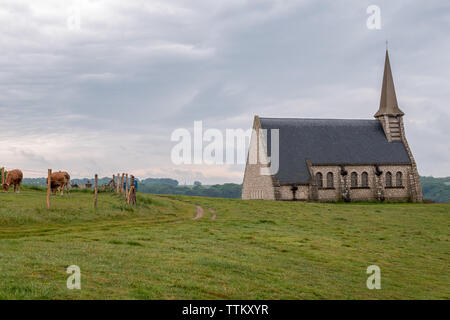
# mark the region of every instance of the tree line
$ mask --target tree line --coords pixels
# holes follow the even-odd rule
[[[178,195],[201,196],[210,197],[233,198],[240,198],[242,186],[239,184],[230,183],[211,185],[202,185],[199,181],[194,182],[194,185],[190,186],[185,185],[181,186],[177,180],[168,178],[146,178],[148,179],[137,180],[138,184],[137,188],[138,192],[158,194],[171,194]],[[23,178],[23,184],[33,186],[37,186],[46,187],[46,178]],[[93,182],[93,179],[85,178],[80,179],[72,179],[70,184],[75,184],[84,185],[88,182]],[[111,177],[103,177],[98,179],[99,186],[107,184],[111,181]]]
[[[192,186],[180,185],[177,180],[168,178],[148,178],[146,179],[138,180],[138,191],[143,193],[164,194],[184,195],[195,196],[216,197],[227,198],[241,198],[242,185],[231,183],[211,185],[203,185],[197,181]],[[421,177],[421,181],[424,199],[431,200],[435,202],[450,203],[450,177],[443,178],[425,177]],[[24,178],[22,184],[36,186],[46,186],[45,178]],[[72,179],[70,183],[85,184],[89,181],[93,182],[93,179],[84,178],[82,179]],[[99,185],[107,184],[111,179],[109,177],[99,178]]]
[[[437,202],[446,203],[450,203],[450,177],[441,178],[427,177],[421,177],[421,182],[423,195],[424,199],[428,199]]]

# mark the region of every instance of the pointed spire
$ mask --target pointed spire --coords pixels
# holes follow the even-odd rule
[[[385,64],[382,87],[381,97],[380,104],[378,112],[373,116],[378,117],[383,115],[402,116],[405,114],[399,109],[396,96],[391,68],[389,58],[388,51],[386,48],[386,53]]]

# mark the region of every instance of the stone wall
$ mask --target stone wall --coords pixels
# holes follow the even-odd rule
[[[384,201],[409,201],[411,198],[411,191],[409,187],[408,180],[409,175],[412,169],[410,165],[380,165],[379,169],[383,172],[379,177],[375,174],[376,170],[374,165],[360,165],[344,166],[348,174],[342,177],[340,173],[341,169],[340,166],[323,166],[313,165],[312,170],[315,177],[318,172],[322,173],[323,188],[318,187],[318,201],[339,201],[343,199],[342,194],[344,193],[342,179],[349,188],[350,201],[374,201],[378,200],[377,189],[377,180],[382,190]],[[392,187],[386,187],[386,172],[390,172],[392,176]],[[362,181],[362,173],[367,171],[368,177],[368,186],[363,188]],[[327,185],[327,175],[330,171],[333,175],[333,184],[330,189]],[[402,182],[401,188],[396,186],[396,176],[397,172],[401,172]],[[357,175],[357,183],[356,187],[351,185],[351,176],[354,171]]]
[[[261,165],[253,165],[247,164],[245,171],[243,184],[242,189],[242,199],[246,200],[251,199],[256,199],[275,200],[275,189],[273,186],[272,177],[265,175],[260,175]]]
[[[406,138],[404,126],[402,116],[399,120],[400,126],[401,138],[410,158],[412,164],[411,169],[409,175],[409,179],[411,192],[412,202],[422,202],[423,200],[422,188],[421,187],[420,178],[415,160]]]
[[[277,189],[273,186],[275,182],[273,177],[269,175],[261,175],[261,169],[268,166],[261,163],[267,163],[267,158],[263,159],[255,164],[250,164],[248,155],[242,188],[242,199],[246,200],[253,199],[276,200],[275,190]],[[259,122],[259,118],[255,116],[253,127],[254,130],[260,134],[259,138],[255,135],[252,135],[249,149],[257,151],[258,145],[258,139],[262,138],[262,132],[258,131],[261,127]],[[262,153],[267,155],[267,151]]]
[[[293,200],[294,198],[293,196],[292,185],[283,185],[279,187],[279,200]],[[303,185],[297,185],[297,191],[295,192],[296,198],[296,200],[299,200],[304,201],[309,200],[309,186]]]

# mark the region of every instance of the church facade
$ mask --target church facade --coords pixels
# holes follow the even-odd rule
[[[247,161],[242,188],[242,199],[325,201],[359,201],[422,202],[422,192],[417,166],[405,135],[403,120],[404,113],[398,107],[388,53],[386,52],[382,89],[379,109],[372,120],[283,118],[266,118],[255,116],[253,126],[254,132],[250,144],[251,151],[257,149],[258,161]],[[277,155],[278,162],[276,172],[272,174],[263,173],[273,160],[272,153]],[[273,150],[271,134],[275,129],[278,133],[278,148]]]

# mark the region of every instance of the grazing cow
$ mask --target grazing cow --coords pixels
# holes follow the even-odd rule
[[[67,192],[67,194],[70,194],[70,174],[69,176],[68,172],[65,171],[61,172],[65,175],[66,181],[65,185]]]
[[[5,181],[2,187],[3,187],[4,192],[8,192],[10,186],[13,185],[14,187],[14,192],[19,193],[20,193],[20,186],[23,178],[23,174],[21,170],[15,169],[16,170],[12,170],[7,173]]]
[[[55,172],[51,174],[51,190],[53,194],[56,194],[56,190],[60,190],[62,196],[64,193],[64,189],[67,188],[67,192],[69,193],[70,176],[67,172],[63,172],[59,171],[60,172]],[[48,185],[48,179],[47,177],[46,182]]]

